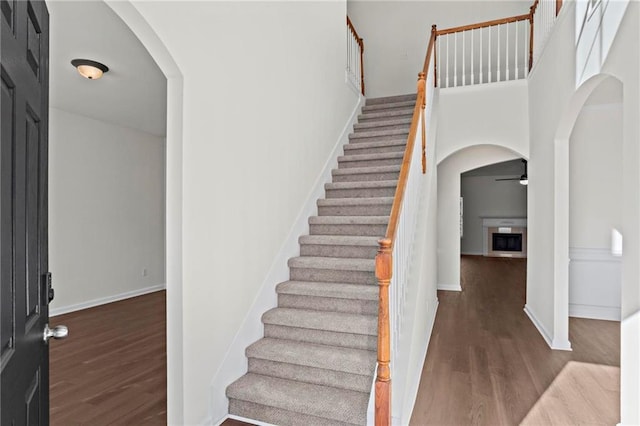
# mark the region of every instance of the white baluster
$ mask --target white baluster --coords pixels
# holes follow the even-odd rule
[[[466,47],[465,40],[465,33],[463,30],[462,35],[462,86],[465,86],[466,79],[466,75],[465,58],[466,58],[465,51]]]
[[[454,87],[457,87],[457,34],[459,33],[454,33]]]
[[[519,70],[518,63],[519,59],[518,54],[518,36],[520,24],[520,21],[516,21],[515,26],[515,49],[514,53],[515,63],[515,79],[519,79]]]
[[[488,71],[488,83],[492,82],[492,68],[491,47],[491,36],[492,28],[488,26],[488,57],[487,61]]]
[[[506,24],[505,27],[506,34],[505,41],[506,45],[505,52],[505,60],[506,72],[505,79],[506,81],[510,80],[509,59],[509,32],[510,24]]]
[[[442,87],[442,66],[441,66],[437,68],[437,76],[435,77],[437,82],[438,87]],[[441,44],[441,39],[439,36],[437,39],[436,37],[437,49],[437,57],[441,62],[442,64],[441,48],[442,42]]]
[[[479,83],[482,84],[483,82],[483,46],[482,37],[484,29],[482,27],[480,30],[480,41],[479,46],[480,44],[479,51],[480,55],[479,68],[480,68],[479,73]]]
[[[471,33],[471,85],[475,84],[474,67],[475,56],[474,55],[474,34],[475,30],[472,30]]]
[[[446,37],[447,42],[446,47],[446,87],[450,87],[449,84],[449,55],[449,40],[450,34],[447,34]]]
[[[496,26],[497,30],[497,80],[495,81],[501,81],[501,61],[500,63],[501,56],[500,33],[501,33],[500,29],[501,25],[497,25],[499,26]]]

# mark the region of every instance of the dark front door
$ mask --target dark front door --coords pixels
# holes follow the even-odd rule
[[[48,320],[48,230],[47,225],[48,105],[49,17],[44,1],[16,0],[0,0],[0,66],[1,70],[0,183],[0,354],[0,425],[48,425],[48,346],[42,337]]]

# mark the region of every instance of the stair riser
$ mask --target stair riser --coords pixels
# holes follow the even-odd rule
[[[369,123],[377,121],[386,121],[394,119],[412,119],[413,115],[413,108],[400,110],[384,112],[371,112],[359,115],[358,119],[360,123]]]
[[[343,224],[338,225],[322,224],[310,224],[310,235],[339,235],[362,236],[373,236],[382,238],[386,232],[387,224],[383,225]]]
[[[378,301],[348,299],[330,298],[311,296],[284,294],[278,294],[278,306],[283,307],[301,309],[310,309],[323,311],[359,314],[374,315],[378,314]]]
[[[342,206],[318,206],[318,216],[382,216],[389,215],[391,210],[391,204],[387,204],[383,205],[374,205]]]
[[[396,104],[395,103],[375,105],[365,106],[361,109],[363,113],[372,112],[382,112],[399,110],[411,108],[413,109],[415,106],[415,102],[404,102]]]
[[[373,271],[354,271],[342,270],[290,267],[290,279],[300,281],[327,282],[344,283],[368,285],[375,285],[377,282]]]
[[[388,103],[393,103],[411,101],[415,102],[416,98],[416,94],[409,94],[405,95],[401,95],[385,97],[377,98],[368,98],[365,103],[366,106],[378,105]]]
[[[401,130],[408,131],[411,123],[406,123],[402,121],[396,124],[385,124],[375,125],[375,121],[371,120],[371,124],[367,123],[366,125],[360,125],[356,124],[354,128],[356,134],[360,132],[365,132],[383,130]],[[380,121],[384,123],[383,119]]]
[[[256,419],[270,424],[282,426],[297,426],[301,425],[312,426],[327,426],[329,421],[325,418],[320,418],[277,408],[240,400],[233,398],[229,398],[229,414],[251,419]],[[351,426],[352,424],[334,420],[329,423],[333,426]]]
[[[400,152],[404,152],[406,148],[406,144],[386,146],[380,147],[372,147],[359,149],[358,146],[360,144],[351,144],[345,147],[344,151],[344,155],[350,155],[373,154],[377,153]]]
[[[300,246],[300,252],[301,256],[327,257],[350,258],[355,258],[374,259],[377,253],[377,247],[361,246],[338,246],[326,245],[304,244]]]
[[[271,324],[264,324],[264,333],[265,337],[270,337],[319,344],[324,344],[334,346],[370,350],[377,350],[377,336],[373,335],[368,335],[348,333],[343,333],[323,330],[307,329]]]
[[[337,189],[328,189],[325,191],[327,199],[346,198],[366,198],[389,197],[394,197],[396,189],[395,185],[390,187],[370,188]]]
[[[349,137],[350,144],[354,144],[370,142],[382,142],[400,139],[405,141],[408,137],[408,131],[403,131],[401,132],[397,132],[386,134],[385,133],[381,134],[350,134]]]
[[[370,391],[371,383],[373,376],[373,370],[370,376],[366,376],[310,367],[254,358],[249,358],[249,366],[248,371],[253,373],[285,379],[314,384],[361,392],[366,393]]]
[[[344,174],[333,175],[333,182],[354,182],[369,181],[392,180],[398,180],[399,176],[399,172],[386,172],[382,173],[370,173],[350,174],[342,175]]]
[[[402,158],[389,158],[387,159],[363,160],[354,161],[344,160],[339,160],[339,168],[343,169],[348,168],[363,168],[367,167],[388,166],[393,166],[398,165],[402,163]]]

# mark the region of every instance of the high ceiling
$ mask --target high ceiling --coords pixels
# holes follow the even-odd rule
[[[50,106],[95,119],[161,136],[166,135],[166,79],[144,47],[137,38],[118,16],[102,1],[70,1],[48,0],[47,4],[50,14]],[[106,64],[111,69],[99,80],[89,80],[80,76],[70,62],[74,58],[90,59]]]

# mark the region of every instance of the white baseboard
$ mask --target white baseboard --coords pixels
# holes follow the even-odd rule
[[[528,305],[525,304],[524,311],[537,329],[543,338],[550,348],[555,350],[559,350],[572,351],[571,346],[569,341],[560,341],[557,339],[552,339],[551,336],[541,322],[540,322],[535,314]]]
[[[569,303],[569,316],[572,317],[592,319],[602,320],[617,321],[621,321],[621,309],[618,307],[612,307],[588,305],[575,304]]]
[[[337,158],[341,155],[343,147],[349,140],[348,136],[351,132],[364,102],[365,97],[359,96],[358,100],[335,145],[322,171],[318,176],[285,241],[276,255],[266,276],[260,287],[252,304],[211,382],[210,388],[211,414],[211,419],[224,419],[228,414],[228,401],[225,392],[227,386],[247,372],[248,364],[245,354],[246,347],[263,337],[263,329],[261,318],[265,312],[277,306],[277,296],[275,290],[276,285],[289,279],[288,259],[299,255],[299,236],[308,234],[309,230],[308,218],[317,213],[317,200],[323,197],[325,189],[324,184],[331,181],[331,171],[338,166]]]
[[[476,256],[484,256],[484,253],[482,252],[461,252],[461,255]]]
[[[461,285],[458,283],[456,284],[438,284],[437,286],[437,290],[451,291],[455,291],[459,292],[462,291]]]
[[[135,297],[166,289],[166,285],[165,283],[157,285],[122,293],[94,299],[76,304],[59,307],[50,310],[49,315],[51,317],[94,307]]]

